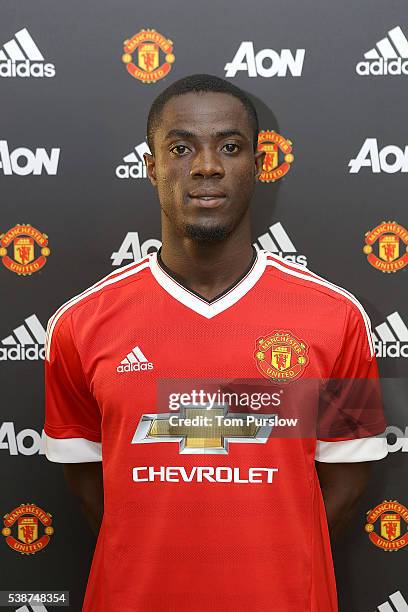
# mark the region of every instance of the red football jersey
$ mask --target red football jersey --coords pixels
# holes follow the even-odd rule
[[[175,281],[156,253],[118,269],[61,306],[48,321],[45,351],[46,409],[45,426],[47,459],[61,463],[103,461],[104,515],[94,554],[83,607],[84,612],[186,611],[263,612],[267,610],[318,612],[336,612],[337,596],[325,509],[314,460],[326,462],[370,461],[386,457],[385,423],[381,405],[365,387],[339,387],[342,380],[379,382],[369,317],[354,295],[304,268],[264,250],[256,252],[251,265],[236,283],[210,302]],[[230,405],[224,397],[190,393],[189,380],[224,381],[226,390],[263,390],[266,400],[270,390],[271,404],[245,409],[237,393]],[[283,435],[276,417],[299,414],[308,427]],[[313,418],[316,405],[306,383],[313,381],[325,382],[326,395]],[[291,407],[279,398],[298,397]]]

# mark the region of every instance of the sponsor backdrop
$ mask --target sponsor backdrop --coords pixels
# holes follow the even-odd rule
[[[113,270],[145,255],[160,245],[159,203],[144,169],[147,114],[153,99],[172,82],[188,74],[203,72],[219,75],[245,90],[255,102],[260,120],[259,146],[267,151],[264,171],[253,201],[253,243],[309,268],[357,295],[371,318],[382,383],[388,427],[389,456],[374,466],[371,482],[349,527],[333,550],[342,612],[402,611],[408,609],[407,542],[408,418],[406,408],[408,380],[408,315],[406,306],[408,137],[406,130],[406,95],[408,80],[408,15],[405,0],[337,3],[257,2],[255,11],[247,2],[168,3],[94,2],[53,3],[49,0],[3,2],[0,35],[1,130],[0,135],[0,265],[1,299],[0,340],[1,404],[0,438],[1,470],[0,509],[2,518],[0,586],[2,590],[70,591],[70,610],[80,611],[95,540],[63,478],[61,465],[48,462],[43,453],[42,429],[44,404],[43,369],[45,327],[50,316],[59,305]],[[47,610],[54,607],[45,601],[35,607],[18,600],[9,610]]]

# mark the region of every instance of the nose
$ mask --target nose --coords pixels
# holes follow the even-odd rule
[[[198,176],[204,177],[217,175],[221,177],[225,174],[224,168],[221,162],[220,156],[211,148],[204,147],[194,156],[190,172],[191,177]]]

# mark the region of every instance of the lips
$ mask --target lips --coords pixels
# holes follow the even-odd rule
[[[226,195],[224,193],[217,191],[199,191],[189,194],[190,199],[200,208],[216,208],[222,205],[226,199]]]
[[[197,198],[205,200],[206,199],[216,199],[226,197],[225,193],[219,190],[200,189],[199,191],[198,189],[189,193],[190,198]]]

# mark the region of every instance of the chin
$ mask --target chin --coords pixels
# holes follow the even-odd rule
[[[225,225],[209,226],[194,224],[185,224],[183,234],[187,237],[192,239],[197,242],[206,243],[220,242],[226,239],[231,234],[231,228]]]

